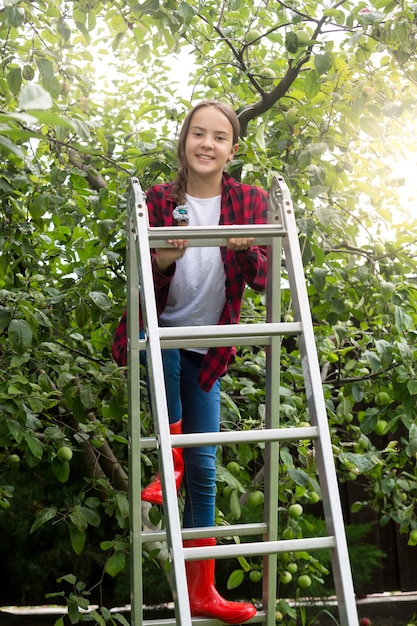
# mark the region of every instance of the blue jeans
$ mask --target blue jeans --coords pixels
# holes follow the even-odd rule
[[[162,351],[162,357],[170,425],[182,420],[182,433],[191,433],[218,432],[220,425],[220,380],[218,379],[208,393],[198,386],[198,375],[203,355],[185,350],[170,349]],[[184,483],[186,496],[183,517],[183,528],[189,528],[214,525],[215,511],[216,481],[216,446],[200,446],[195,448],[184,448]]]

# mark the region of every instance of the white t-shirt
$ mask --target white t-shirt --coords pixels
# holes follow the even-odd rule
[[[225,274],[221,252],[219,247],[202,247],[192,246],[187,248],[183,256],[176,261],[176,270],[171,282],[166,306],[159,320],[161,326],[186,326],[209,325],[217,324],[225,304]],[[186,204],[188,209],[189,227],[219,225],[221,202],[221,196],[210,198],[196,198],[186,194]],[[193,349],[204,354],[207,350]]]

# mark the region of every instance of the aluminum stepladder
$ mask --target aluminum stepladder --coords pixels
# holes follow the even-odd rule
[[[185,571],[185,560],[263,555],[263,589],[262,608],[248,623],[275,624],[277,577],[277,557],[279,553],[330,549],[339,615],[340,626],[359,626],[344,525],[312,322],[292,201],[284,179],[277,175],[272,182],[269,198],[268,224],[244,226],[149,228],[146,201],[137,178],[131,178],[128,197],[127,235],[128,317],[129,472],[130,534],[131,546],[131,626],[156,624],[188,626],[192,623],[204,625],[219,624],[217,619],[191,618]],[[255,245],[268,245],[267,314],[266,323],[172,328],[158,327],[150,254],[150,248],[165,247],[168,239],[187,238],[190,245],[219,246],[227,244],[228,237],[253,236]],[[170,435],[161,354],[161,348],[188,348],[233,345],[267,345],[266,409],[265,428],[252,431]],[[171,451],[172,447],[242,443],[265,442],[265,511],[263,523],[181,530]],[[326,537],[278,540],[278,462],[279,442],[314,440],[318,474],[326,525]],[[297,335],[311,424],[309,427],[286,428],[279,425],[279,377],[281,340],[284,335]],[[167,541],[168,548],[175,614],[175,619],[143,620],[142,563],[143,547],[149,541]],[[141,449],[157,447],[164,502],[165,530],[142,531],[141,495]],[[154,416],[155,438],[141,438],[139,383],[140,377],[139,350],[147,351],[149,387]],[[183,548],[182,540],[204,537],[228,537],[263,535],[263,541],[205,547]],[[280,282],[282,247],[284,252],[294,311],[294,322],[281,322]],[[146,339],[139,339],[139,316],[138,287],[140,292]]]

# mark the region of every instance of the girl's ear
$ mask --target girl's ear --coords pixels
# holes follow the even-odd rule
[[[228,162],[231,162],[235,156],[237,152],[238,148],[238,143],[237,143],[233,145],[228,158]]]

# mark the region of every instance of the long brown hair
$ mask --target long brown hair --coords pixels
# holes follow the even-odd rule
[[[185,146],[192,118],[195,112],[204,107],[212,106],[216,108],[225,115],[231,124],[233,132],[233,137],[232,141],[233,145],[239,142],[240,125],[238,117],[232,107],[225,103],[214,100],[206,100],[199,103],[189,110],[186,116],[182,127],[180,133],[177,146],[177,155],[179,166],[177,175],[173,183],[172,194],[173,199],[179,204],[185,204],[185,197],[188,173],[188,169],[185,157]]]

